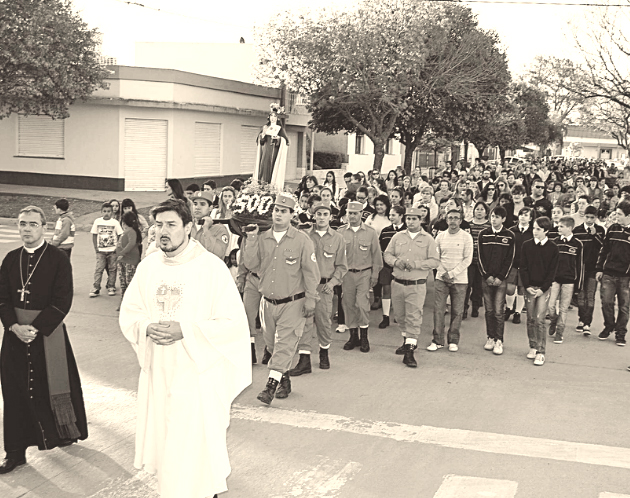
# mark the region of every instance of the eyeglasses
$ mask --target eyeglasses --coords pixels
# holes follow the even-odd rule
[[[538,185],[534,186],[534,188],[545,188],[545,186],[543,185]]]
[[[449,216],[448,215],[447,220],[452,221],[458,220],[462,219],[458,216]]]
[[[42,224],[35,222],[19,222],[19,227],[21,228],[25,228],[28,226],[35,229],[41,227],[42,225]]]
[[[362,201],[367,199],[367,197],[360,196],[362,197],[357,196],[356,199],[358,201]]]

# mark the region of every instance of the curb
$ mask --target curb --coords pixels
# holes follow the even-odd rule
[[[18,219],[10,218],[0,218],[0,226],[15,226],[17,229],[17,223]],[[90,232],[93,224],[75,224],[75,231]],[[56,222],[47,222],[47,230],[51,230],[54,231]]]

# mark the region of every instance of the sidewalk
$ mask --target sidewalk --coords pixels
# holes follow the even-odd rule
[[[104,202],[113,199],[121,201],[126,198],[132,199],[138,208],[149,207],[156,205],[167,198],[165,191],[149,192],[118,192],[95,190],[56,188],[41,186],[13,185],[9,184],[0,184],[0,193],[17,194],[26,194],[66,198],[80,199]],[[76,231],[90,231],[94,220],[100,216],[100,212],[95,212],[78,217],[75,221]],[[17,219],[5,218],[0,218],[0,225],[15,225]],[[54,229],[54,223],[48,222],[48,229]]]

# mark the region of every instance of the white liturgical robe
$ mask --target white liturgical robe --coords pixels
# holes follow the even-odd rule
[[[123,298],[119,321],[123,333],[133,346],[141,368],[138,392],[138,416],[134,467],[157,474],[160,496],[167,498],[206,498],[227,490],[226,479],[230,472],[226,441],[226,432],[229,424],[231,403],[240,392],[252,382],[251,353],[248,323],[239,293],[226,264],[191,239],[185,250],[174,258],[169,258],[161,251],[149,255],[140,264]],[[175,321],[180,323],[184,338],[168,346],[157,345],[146,335],[147,325],[160,321]]]

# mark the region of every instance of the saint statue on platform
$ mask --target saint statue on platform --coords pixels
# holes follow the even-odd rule
[[[286,166],[286,150],[289,144],[288,138],[279,120],[278,116],[284,112],[284,109],[277,104],[270,104],[271,111],[266,123],[262,128],[257,138],[257,142],[258,146],[256,168],[254,174],[254,178],[261,182],[272,183],[277,185],[280,191],[283,191]]]

